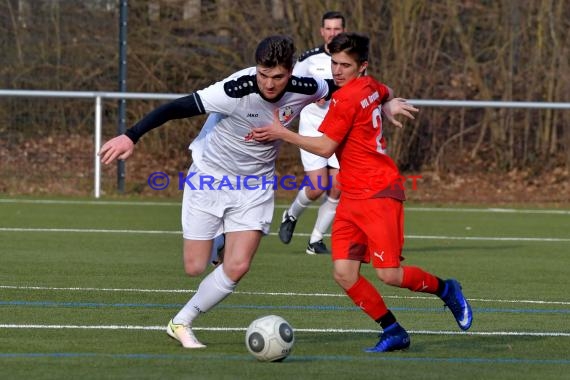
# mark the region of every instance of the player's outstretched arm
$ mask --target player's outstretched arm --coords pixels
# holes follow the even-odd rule
[[[401,115],[413,120],[415,115],[411,114],[419,111],[419,110],[402,98],[393,98],[387,102],[382,105],[382,111],[387,120],[397,127],[402,128],[403,127],[402,123],[395,118],[397,115]]]
[[[280,139],[298,146],[300,148],[322,157],[328,158],[333,154],[338,146],[336,142],[324,134],[318,137],[307,136],[303,136],[291,131],[281,124],[276,111],[274,115],[274,119],[271,125],[264,127],[254,128],[252,132],[254,140],[261,142],[268,142],[278,140]]]
[[[115,159],[124,160],[131,156],[134,150],[134,143],[130,138],[123,134],[119,136],[115,137],[104,144],[98,153],[101,158],[101,162],[104,164],[108,164],[112,163]]]
[[[134,146],[143,135],[173,119],[180,119],[200,115],[206,113],[198,93],[192,93],[189,95],[175,100],[169,103],[160,106],[148,114],[136,124],[127,130],[124,135],[118,136],[105,143],[98,154],[104,164],[108,164],[112,162],[116,159],[125,159],[132,155],[134,150]]]

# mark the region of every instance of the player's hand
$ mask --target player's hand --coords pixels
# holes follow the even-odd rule
[[[98,154],[101,158],[101,162],[104,164],[108,164],[112,163],[115,159],[124,160],[131,156],[134,150],[134,144],[130,138],[123,134],[112,139],[108,141],[103,145]]]
[[[402,115],[410,119],[415,119],[412,112],[418,112],[419,110],[402,98],[394,98],[387,102],[382,105],[382,111],[387,120],[397,127],[402,128],[403,124],[394,117],[398,115]]]
[[[253,128],[252,133],[253,139],[259,142],[268,142],[277,140],[282,139],[285,134],[290,131],[284,126],[281,123],[278,116],[278,108],[274,113],[273,123],[269,126]]]

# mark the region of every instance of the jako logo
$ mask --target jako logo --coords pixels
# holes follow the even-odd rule
[[[256,118],[259,117],[259,114],[255,113],[256,114],[252,113],[248,113],[247,116],[248,117],[252,118]]]

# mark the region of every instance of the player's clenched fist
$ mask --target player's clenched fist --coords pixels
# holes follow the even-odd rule
[[[124,160],[131,156],[134,150],[134,143],[130,138],[123,134],[112,139],[108,141],[103,145],[98,154],[101,158],[101,162],[105,164],[111,163],[117,159]]]

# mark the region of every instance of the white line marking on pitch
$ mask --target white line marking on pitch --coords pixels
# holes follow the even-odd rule
[[[165,326],[147,326],[125,325],[50,325],[28,324],[0,324],[0,328],[23,329],[84,329],[107,330],[134,330],[161,331],[165,330]],[[527,336],[550,337],[570,337],[570,332],[536,332],[514,331],[492,331],[466,332],[435,330],[408,330],[408,332],[413,334],[436,335],[472,335],[495,336]],[[295,328],[294,330],[298,332],[329,333],[377,333],[377,330],[361,329],[339,329],[329,328],[325,329],[303,328]],[[200,331],[214,331],[218,332],[241,331],[246,331],[247,327],[193,327],[193,330]]]
[[[84,291],[89,292],[93,291],[104,292],[126,292],[149,293],[195,293],[197,290],[183,289],[148,289],[126,288],[92,288],[70,287],[23,286],[10,285],[0,285],[0,289],[25,290],[62,291]],[[233,294],[242,294],[249,295],[298,297],[302,296],[307,297],[336,297],[343,298],[347,295],[338,293],[307,293],[285,292],[261,292],[237,291]],[[469,298],[469,301],[480,302],[503,303],[528,304],[557,305],[570,305],[570,301],[555,301],[533,300],[516,300],[494,299]],[[395,296],[385,295],[384,298],[399,299],[408,299],[433,300],[433,297],[425,296]]]
[[[181,231],[150,230],[135,230],[113,229],[89,229],[67,228],[12,228],[0,227],[0,232],[37,232],[60,233],[111,233],[134,234],[182,234]]]
[[[164,202],[142,201],[111,201],[95,200],[91,201],[85,200],[54,200],[32,199],[10,199],[4,198],[0,199],[0,203],[11,204],[36,204],[59,205],[99,205],[142,206],[180,206],[181,202]]]
[[[101,205],[140,206],[180,206],[180,202],[164,202],[142,201],[122,201],[84,200],[61,200],[27,199],[15,199],[1,198],[0,203],[11,204],[57,204]],[[460,208],[438,207],[411,207],[406,207],[406,211],[432,212],[465,212],[488,213],[512,213],[535,214],[547,214],[570,215],[570,210],[533,209],[516,209],[492,207],[488,208]],[[282,209],[289,207],[288,205],[276,205],[275,208]],[[318,206],[312,205],[308,208],[318,208]]]
[[[0,232],[35,232],[58,233],[101,233],[134,234],[176,234],[181,235],[182,231],[154,230],[136,230],[114,229],[98,229],[58,228],[32,228],[10,227],[0,227]],[[452,240],[475,241],[513,241],[518,242],[522,241],[529,242],[570,242],[570,238],[549,238],[527,237],[487,237],[465,236],[442,236],[420,235],[404,235],[407,239],[430,240]],[[296,235],[304,237],[309,236],[307,233],[299,233]],[[274,236],[278,233],[272,232],[268,234]],[[330,234],[325,234],[325,236],[330,236]]]

